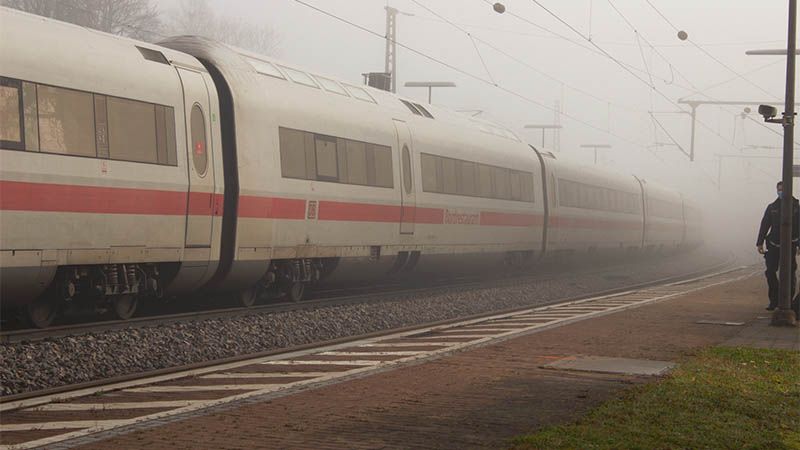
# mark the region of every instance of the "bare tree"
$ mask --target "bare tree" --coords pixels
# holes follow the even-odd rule
[[[269,26],[252,24],[241,19],[232,18],[216,13],[210,6],[208,0],[181,0],[177,9],[172,11],[169,29],[171,34],[183,34],[198,35],[263,54],[274,54],[277,50],[279,42],[277,34]]]
[[[161,22],[157,8],[148,0],[0,0],[0,4],[27,12],[64,21],[110,33],[146,40],[154,40],[159,34]]]

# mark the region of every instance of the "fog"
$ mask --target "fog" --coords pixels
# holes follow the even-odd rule
[[[305,0],[306,5],[294,0],[210,0],[210,5],[217,13],[271,29],[277,40],[273,56],[316,72],[359,83],[363,72],[383,71],[384,55],[385,5],[399,9],[397,42],[409,48],[398,47],[398,94],[426,102],[426,90],[402,87],[406,81],[454,81],[458,87],[433,90],[433,104],[457,110],[480,110],[480,117],[503,123],[527,141],[541,148],[542,132],[523,128],[524,124],[562,124],[558,139],[548,130],[543,144],[560,158],[593,163],[593,150],[579,147],[583,144],[609,144],[612,148],[599,151],[598,164],[680,189],[704,208],[708,242],[754,259],[757,227],[766,204],[775,199],[775,182],[780,178],[781,126],[764,123],[758,113],[743,114],[744,105],[698,107],[694,163],[682,152],[690,149],[691,121],[688,105],[677,103],[679,99],[748,102],[770,102],[782,110],[785,75],[785,56],[745,56],[746,49],[786,48],[787,3],[782,1],[706,0],[573,0],[566,2],[539,0],[552,15],[530,0],[505,0],[506,13],[494,13],[490,2],[482,0]],[[176,8],[179,0],[155,2],[164,13]],[[679,40],[675,29],[687,31],[689,40]],[[374,31],[378,37],[357,27]]]

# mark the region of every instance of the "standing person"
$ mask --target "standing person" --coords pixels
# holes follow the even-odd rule
[[[767,206],[761,222],[757,240],[757,247],[760,254],[764,255],[766,266],[765,274],[767,279],[768,287],[769,305],[766,309],[770,311],[774,310],[779,304],[779,283],[777,273],[779,266],[781,246],[780,245],[781,201],[783,195],[782,182],[778,182],[776,186],[778,198]],[[793,208],[791,257],[792,261],[791,290],[794,297],[796,279],[795,274],[797,268],[796,255],[798,248],[798,240],[800,236],[800,203],[797,198],[792,197]],[[766,240],[766,250],[764,246]]]

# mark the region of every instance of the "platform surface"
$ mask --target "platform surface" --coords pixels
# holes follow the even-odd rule
[[[589,371],[554,370],[541,367],[576,355],[674,362],[709,345],[737,345],[800,349],[800,328],[770,328],[766,307],[766,284],[761,274],[743,280],[713,287],[659,303],[575,323],[424,363],[271,400],[231,405],[176,422],[144,425],[138,430],[98,440],[98,436],[83,441],[83,448],[353,448],[502,448],[515,436],[546,425],[573,420],[605,400],[613,398],[632,385],[652,381],[658,377]],[[742,326],[704,324],[697,321],[745,322]]]

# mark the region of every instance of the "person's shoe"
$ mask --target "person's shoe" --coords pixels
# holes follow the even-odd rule
[[[768,311],[772,311],[776,309],[776,307],[774,306],[769,306],[765,309]]]

